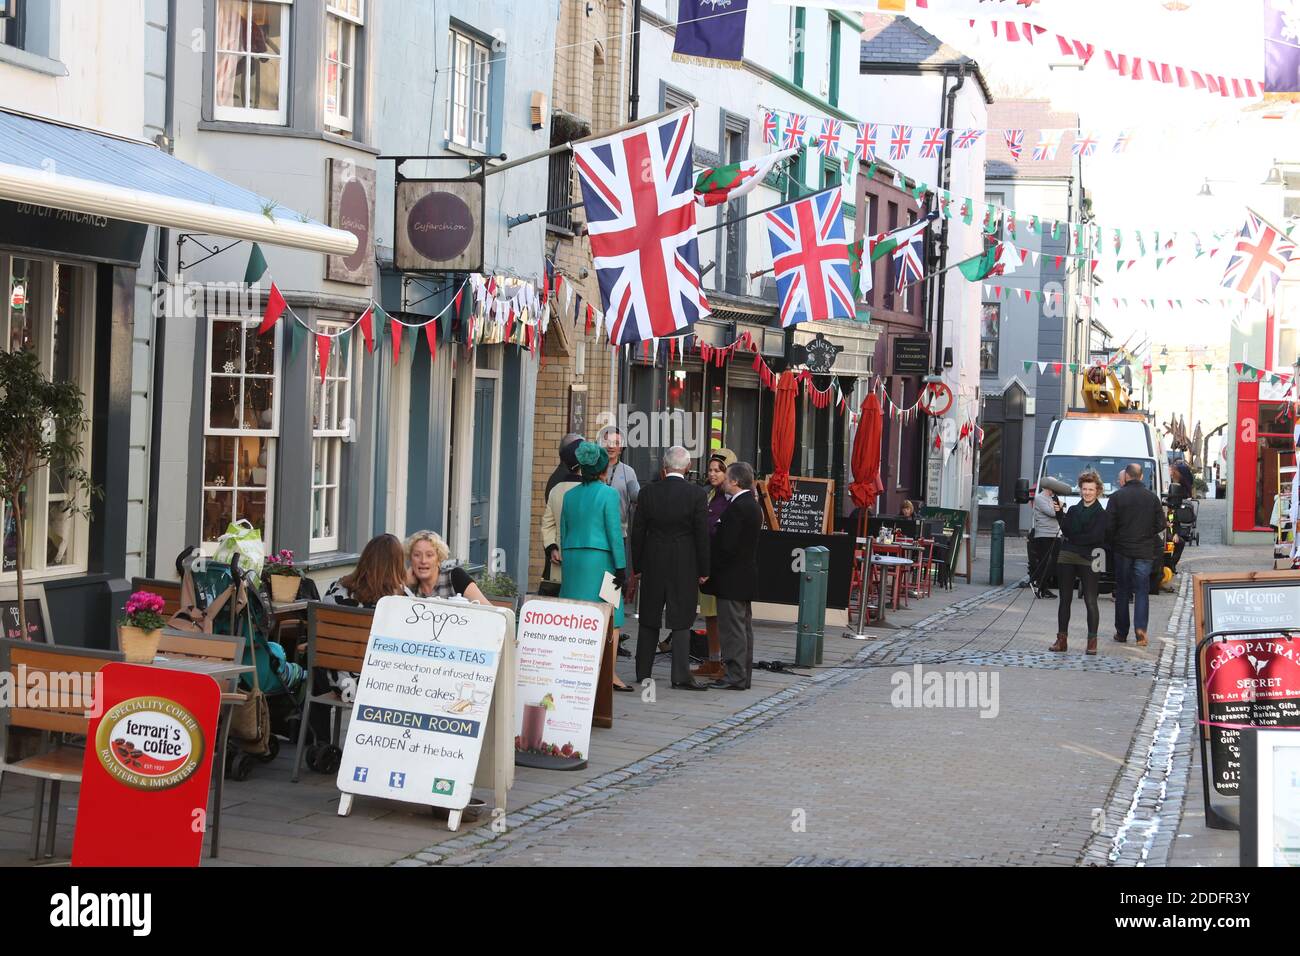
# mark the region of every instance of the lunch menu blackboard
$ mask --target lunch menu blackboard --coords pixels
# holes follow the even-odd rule
[[[761,496],[768,510],[768,524],[775,530],[809,534],[826,534],[832,530],[832,513],[834,502],[834,481],[830,479],[790,476],[792,495],[790,499],[778,502],[770,499],[764,483]]]
[[[33,642],[50,643],[40,597],[25,598],[27,634],[26,639]],[[0,635],[7,639],[19,639],[23,638],[17,600],[0,600]]]

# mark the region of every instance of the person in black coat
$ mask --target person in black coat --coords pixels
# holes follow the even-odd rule
[[[1067,651],[1067,638],[1075,580],[1080,581],[1087,614],[1087,634],[1086,655],[1096,655],[1099,624],[1098,594],[1099,576],[1095,562],[1106,541],[1108,518],[1106,509],[1099,500],[1102,488],[1101,477],[1094,471],[1084,471],[1078,479],[1081,501],[1063,512],[1059,498],[1054,501],[1062,536],[1057,563],[1057,577],[1059,586],[1058,631],[1056,641],[1048,650],[1059,652]]]
[[[717,597],[719,638],[725,670],[724,678],[711,684],[714,688],[739,690],[750,689],[752,673],[754,637],[752,623],[752,602],[758,595],[757,549],[762,520],[760,506],[753,492],[754,474],[752,466],[744,462],[736,462],[728,468],[723,487],[730,501],[719,522],[710,559],[711,577],[702,589]]]
[[[1142,465],[1133,462],[1126,467],[1126,483],[1110,496],[1107,507],[1108,544],[1112,553],[1115,575],[1115,642],[1126,642],[1129,630],[1129,595],[1134,596],[1133,623],[1137,646],[1146,647],[1149,610],[1149,586],[1152,570],[1163,551],[1162,540],[1168,523],[1160,499],[1144,484]]]
[[[631,530],[632,564],[640,579],[639,626],[636,653],[636,681],[650,679],[661,626],[666,626],[672,633],[672,687],[691,690],[706,690],[707,686],[691,677],[689,651],[690,632],[695,620],[699,587],[708,579],[710,563],[706,490],[684,478],[691,464],[690,454],[683,446],[673,446],[664,455],[664,477],[641,488]]]

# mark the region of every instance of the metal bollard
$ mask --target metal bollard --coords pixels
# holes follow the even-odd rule
[[[829,550],[821,546],[814,546],[804,550],[804,570],[800,582],[800,594],[796,654],[796,665],[803,666],[821,665],[823,658],[823,647],[829,562]]]
[[[996,586],[1003,585],[1004,570],[1005,523],[1001,520],[993,522],[990,544],[990,571],[989,584]]]

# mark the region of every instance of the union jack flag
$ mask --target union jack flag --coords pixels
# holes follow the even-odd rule
[[[776,111],[770,110],[765,110],[762,131],[764,145],[777,145],[780,139],[780,132],[779,115]]]
[[[854,308],[850,262],[842,213],[841,191],[838,186],[779,207],[766,214],[767,225],[780,304],[781,325],[787,327],[812,319],[853,318]]]
[[[1132,130],[1120,130],[1112,148],[1114,153],[1121,153],[1125,152],[1132,139]]]
[[[840,134],[840,122],[833,119],[824,119],[817,140],[819,149],[824,156],[833,157],[838,153]]]
[[[1072,145],[1072,155],[1086,157],[1090,157],[1095,154],[1098,143],[1098,136],[1093,132],[1089,131],[1075,136],[1075,139]]]
[[[798,114],[791,113],[787,115],[785,133],[784,148],[802,148],[806,138],[806,118]]]
[[[611,341],[619,345],[678,333],[710,313],[700,282],[692,165],[693,111],[686,109],[601,139],[573,145],[573,154],[578,171],[592,252]]]
[[[1034,147],[1032,157],[1034,161],[1049,161],[1054,159],[1063,139],[1064,129],[1042,129],[1040,133],[1040,138]]]
[[[955,137],[954,148],[959,149],[964,149],[971,148],[977,144],[984,135],[985,129],[965,129]]]
[[[857,134],[855,144],[855,156],[874,163],[877,144],[878,124],[872,123],[858,123],[857,128]]]
[[[1287,267],[1296,247],[1285,235],[1264,221],[1252,211],[1248,210],[1246,222],[1241,231],[1226,267],[1222,282],[1223,286],[1256,298],[1262,289],[1271,295]]]
[[[906,158],[910,149],[913,130],[911,126],[895,125],[892,129],[890,144],[890,158],[894,160]]]
[[[920,158],[936,158],[944,147],[947,132],[947,128],[929,128],[920,146]]]
[[[1018,161],[1024,146],[1025,136],[1025,129],[1005,129],[1004,134],[1005,143],[1014,161]]]
[[[925,237],[928,231],[926,225],[930,217],[928,217],[920,223],[921,227],[898,244],[893,253],[896,291],[901,292],[905,285],[919,281],[923,278],[924,272],[923,258]]]

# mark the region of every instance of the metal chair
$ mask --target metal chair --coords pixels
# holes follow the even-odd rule
[[[45,856],[53,857],[57,828],[60,790],[63,782],[81,784],[84,746],[73,746],[64,740],[65,736],[87,737],[90,724],[85,712],[95,707],[95,675],[108,663],[125,659],[121,652],[56,646],[0,638],[0,673],[10,673],[15,689],[23,685],[19,678],[19,667],[25,668],[26,686],[31,686],[33,675],[44,674],[46,693],[41,700],[31,701],[20,693],[10,707],[0,708],[0,782],[7,773],[30,777],[36,781],[30,859],[37,859],[40,852],[40,839],[46,783],[51,784],[49,822]],[[41,753],[9,763],[6,758],[11,728],[35,729],[41,732]],[[85,675],[92,680],[88,690],[82,680],[69,680],[71,674]]]

